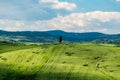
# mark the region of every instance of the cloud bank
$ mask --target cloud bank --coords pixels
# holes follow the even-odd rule
[[[94,31],[95,32],[112,33],[110,32],[112,29],[113,33],[119,33],[120,27],[120,12],[106,12],[98,11],[94,11],[94,12],[78,13],[73,13],[69,15],[65,16],[59,16],[55,18],[47,20],[41,20],[30,22],[23,21],[11,20],[1,19],[0,22],[0,29],[12,31],[21,31],[25,30],[38,31],[55,30],[55,29],[60,30],[62,30],[72,32],[90,32]]]

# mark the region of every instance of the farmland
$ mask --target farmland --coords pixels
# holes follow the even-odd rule
[[[120,47],[106,45],[88,44],[73,43],[53,44],[44,44],[36,46],[32,45],[20,45],[0,43],[0,80],[120,80],[120,55]]]

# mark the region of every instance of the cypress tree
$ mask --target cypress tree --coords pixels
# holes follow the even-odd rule
[[[62,36],[60,36],[59,39],[59,43],[62,43]]]

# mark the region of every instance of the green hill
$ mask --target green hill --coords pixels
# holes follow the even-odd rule
[[[97,32],[90,32],[80,33],[70,32],[66,32],[58,30],[46,31],[15,31],[17,32],[4,31],[0,30],[0,41],[15,42],[37,42],[46,43],[50,42],[48,43],[54,42],[52,43],[57,42],[58,42],[59,36],[62,36],[63,37],[63,41],[66,42],[89,42],[93,41],[97,43],[109,43],[120,44],[120,34],[105,34]]]
[[[26,48],[19,49],[14,48],[14,50],[9,48],[1,48],[0,51],[1,52],[0,57],[0,80],[120,80],[120,55],[120,47],[110,46],[105,45],[87,44],[80,44],[76,43],[72,44],[56,44],[42,45],[34,47],[25,46]],[[10,49],[10,51],[6,51],[2,49]],[[10,45],[13,47],[15,47],[15,45]],[[0,46],[3,46],[3,44],[0,44]],[[21,47],[21,45],[18,46]]]

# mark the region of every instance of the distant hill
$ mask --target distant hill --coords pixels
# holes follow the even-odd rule
[[[117,41],[115,40],[119,41],[120,39],[120,34],[105,34],[97,32],[93,32],[79,33],[69,32],[65,32],[60,30],[44,31],[19,31],[13,32],[0,30],[0,40],[3,41],[9,41],[14,42],[12,41],[27,42],[57,42],[60,35],[61,36],[62,36],[64,41],[67,42],[79,42],[94,41]]]

